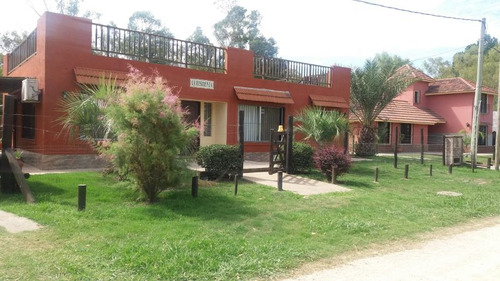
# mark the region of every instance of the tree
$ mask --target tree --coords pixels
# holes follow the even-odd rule
[[[275,57],[278,52],[278,48],[276,45],[276,41],[272,38],[267,38],[262,35],[259,28],[261,17],[259,12],[255,10],[250,11],[248,14],[246,9],[236,4],[229,9],[225,18],[214,25],[214,34],[219,44],[225,47],[233,47],[245,49],[245,48],[249,49],[259,56]]]
[[[136,186],[150,203],[155,202],[160,192],[168,188],[177,186],[187,170],[187,164],[180,155],[186,144],[191,142],[198,132],[194,127],[190,126],[183,121],[184,112],[181,108],[178,97],[161,77],[146,77],[136,70],[132,70],[128,81],[124,87],[115,87],[111,81],[103,81],[99,86],[91,88],[84,88],[84,98],[76,98],[82,93],[71,93],[71,98],[62,100],[61,107],[67,114],[59,120],[63,127],[62,132],[73,131],[85,136],[93,145],[97,144],[97,148],[100,154],[110,160],[114,167],[123,174],[128,174],[135,182]],[[92,122],[105,123],[107,130],[89,123]],[[104,140],[96,141],[95,137],[100,133]],[[91,104],[86,108],[85,103]],[[96,114],[91,117],[89,113]]]
[[[351,80],[351,111],[361,124],[361,128],[358,141],[358,145],[356,148],[356,154],[366,156],[375,155],[376,132],[375,119],[386,106],[400,93],[409,86],[412,81],[403,73],[394,73],[397,65],[390,67],[387,65],[382,65],[374,59],[366,61],[364,67],[355,69],[352,73]]]
[[[441,57],[437,57],[435,58],[429,58],[424,61],[423,65],[425,72],[429,75],[434,78],[445,78],[456,77],[456,75],[453,70],[452,65],[449,61],[445,60]]]
[[[192,42],[209,45],[212,45],[208,37],[204,35],[203,30],[198,26],[190,37],[187,38],[187,40]]]
[[[4,75],[3,74],[3,59],[4,55],[10,53],[24,40],[25,40],[28,35],[28,33],[26,32],[8,31],[7,32],[0,34],[0,76]]]
[[[333,110],[327,110],[322,107],[307,107],[303,109],[296,119],[300,123],[296,127],[296,131],[305,135],[305,140],[313,140],[317,145],[322,146],[329,143],[332,143],[335,137],[347,132],[349,127],[349,123],[348,120],[344,114]]]
[[[374,58],[374,61],[383,72],[392,74],[392,71],[406,64],[410,64],[411,66],[411,62],[407,59],[403,59],[397,55],[390,55],[390,54],[386,52],[381,52],[383,53],[377,53]]]
[[[141,31],[141,32],[154,34],[169,37],[173,37],[173,35],[168,28],[163,25],[160,19],[155,18],[153,14],[149,11],[135,11],[129,19],[128,28],[132,30]]]

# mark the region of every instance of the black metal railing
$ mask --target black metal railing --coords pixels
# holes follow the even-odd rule
[[[219,47],[171,38],[169,37],[109,26],[98,24],[92,24],[92,49],[95,54],[106,56],[150,62],[188,68],[217,72],[224,72],[225,68],[225,49]]]
[[[24,41],[19,44],[8,56],[8,71],[9,73],[26,61],[32,56],[36,54],[37,48],[37,31],[36,29],[28,35]]]
[[[331,87],[330,71],[330,67],[311,64],[287,60],[275,58],[261,57],[256,56],[254,59],[254,76],[258,78],[276,80],[302,84],[313,85],[325,87]]]

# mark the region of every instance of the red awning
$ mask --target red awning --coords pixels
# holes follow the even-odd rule
[[[282,104],[294,104],[294,102],[290,95],[289,91],[279,91],[275,90],[254,88],[240,87],[234,87],[237,97],[241,100],[252,101],[273,103]]]
[[[127,76],[128,72],[113,71],[109,70],[95,69],[81,67],[77,67],[74,69],[75,73],[77,82],[83,84],[89,84],[96,85],[100,84],[102,78],[107,80],[111,79],[116,82],[116,85],[121,86],[125,83],[128,78]]]
[[[310,95],[310,99],[311,99],[313,105],[317,106],[335,108],[349,108],[349,106],[345,99],[341,97],[328,95],[329,96],[317,95]]]

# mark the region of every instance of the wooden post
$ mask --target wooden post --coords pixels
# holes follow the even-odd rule
[[[448,167],[448,174],[452,174],[453,166],[453,164],[450,164]]]
[[[429,170],[429,175],[432,176],[433,174],[433,167],[431,163]]]
[[[425,129],[421,128],[421,148],[420,163],[423,164],[424,164],[424,130]]]
[[[377,183],[378,183],[378,180],[379,170],[377,166],[375,169],[375,177],[374,182]]]
[[[487,158],[487,168],[490,169],[492,161],[492,159],[491,158]]]
[[[282,171],[278,171],[278,191],[283,191],[283,173]]]
[[[406,179],[408,179],[409,165],[410,164],[405,164],[404,177]]]
[[[336,170],[334,166],[332,164],[331,169],[331,177],[332,175],[331,182],[333,184],[337,184],[336,175],[337,177],[336,172]]]
[[[192,197],[195,198],[198,196],[198,176],[194,176],[193,178],[192,176],[192,187],[191,194],[192,192]]]
[[[348,154],[348,132],[346,132],[348,131],[344,132],[344,139],[343,143],[344,147],[344,154]]]
[[[442,140],[442,165],[444,166],[446,165],[445,156],[445,146],[446,146],[445,142],[446,140],[445,135],[443,135]]]
[[[398,147],[398,136],[399,132],[398,127],[394,128],[396,129],[395,139],[394,150],[394,168],[397,168],[398,164],[398,158],[397,160],[398,155],[397,151]]]
[[[78,187],[78,211],[84,211],[86,207],[86,184],[79,184]]]
[[[243,175],[244,159],[244,111],[239,111],[239,124],[238,128],[239,140],[240,158],[241,158],[240,168],[238,174],[239,177],[242,177]]]
[[[288,119],[287,137],[286,152],[286,166],[285,164],[286,173],[290,174],[294,172],[292,167],[293,149],[294,135],[293,124],[294,120],[293,116],[289,116]]]
[[[6,149],[12,149],[12,141],[13,129],[14,117],[15,97],[8,95],[4,95],[3,116],[3,129],[2,144],[1,167],[1,189],[2,193],[11,193],[20,191],[17,186],[8,161],[6,153]]]
[[[238,190],[238,177],[239,176],[235,175],[234,180],[235,187],[234,191],[234,195],[237,196]]]

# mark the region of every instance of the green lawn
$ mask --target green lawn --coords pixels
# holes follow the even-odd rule
[[[400,239],[410,239],[420,233],[467,221],[473,218],[500,215],[500,173],[479,168],[475,173],[464,167],[455,168],[452,175],[447,175],[447,167],[442,167],[439,157],[432,157],[434,176],[428,177],[429,161],[420,166],[418,156],[414,159],[401,156],[398,169],[392,168],[392,159],[380,157],[364,162],[355,162],[350,173],[339,178],[352,192],[303,197],[289,192],[278,192],[273,188],[247,183],[240,183],[238,196],[233,196],[233,183],[224,183],[200,189],[198,198],[192,199],[189,188],[163,193],[160,203],[149,205],[136,201],[137,195],[128,185],[96,173],[81,173],[32,176],[29,181],[38,203],[30,206],[22,203],[22,195],[1,195],[0,209],[31,218],[46,226],[40,231],[11,234],[0,229],[0,280],[227,280],[263,278],[285,272],[304,263],[341,254],[349,250],[365,248],[375,243],[385,243]],[[88,184],[87,211],[77,212],[77,186],[80,182]],[[437,196],[436,192],[442,190],[462,192],[464,196],[456,198]],[[373,167],[380,167],[379,183],[373,183]],[[404,163],[410,164],[409,180],[403,180]],[[316,173],[310,173],[310,177],[322,177]]]

